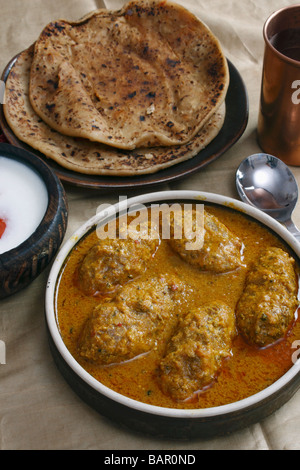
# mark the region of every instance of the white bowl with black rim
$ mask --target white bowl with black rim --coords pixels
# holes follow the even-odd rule
[[[101,414],[130,429],[163,438],[187,439],[197,437],[210,437],[231,432],[260,421],[278,409],[294,395],[300,386],[300,360],[296,361],[286,373],[274,383],[263,390],[247,398],[226,405],[200,409],[176,409],[150,405],[132,399],[118,393],[105,386],[93,377],[76,361],[67,348],[61,336],[55,310],[56,291],[61,271],[68,257],[76,245],[81,241],[84,236],[100,223],[104,223],[111,217],[122,212],[131,206],[138,204],[147,205],[167,201],[208,203],[229,208],[244,214],[258,222],[275,233],[288,247],[297,260],[300,256],[300,245],[286,228],[264,213],[237,200],[219,195],[205,192],[193,191],[164,191],[137,196],[108,207],[99,212],[76,231],[67,241],[59,252],[53,264],[48,280],[45,301],[45,309],[46,323],[51,351],[58,368],[72,389],[88,404]]]

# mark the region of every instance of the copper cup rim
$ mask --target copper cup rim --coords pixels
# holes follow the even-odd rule
[[[291,58],[285,55],[279,51],[274,47],[270,41],[270,39],[267,34],[268,28],[273,19],[277,17],[283,13],[290,10],[300,9],[300,3],[292,5],[290,5],[282,8],[273,12],[267,19],[264,24],[263,30],[263,34],[264,40],[266,44],[275,54],[277,57],[291,65],[295,66],[300,68],[300,61]],[[300,21],[299,23],[299,29],[300,27]]]

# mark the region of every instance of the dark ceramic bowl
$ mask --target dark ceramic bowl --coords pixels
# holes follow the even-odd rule
[[[51,350],[55,361],[63,376],[75,392],[87,403],[103,415],[112,419],[121,425],[140,432],[164,438],[187,439],[198,437],[211,437],[232,432],[262,420],[279,408],[291,398],[300,386],[300,360],[296,361],[294,365],[277,381],[262,391],[245,399],[226,405],[202,409],[191,409],[187,410],[166,408],[145,404],[126,397],[109,389],[95,379],[81,367],[67,349],[61,337],[56,318],[55,305],[56,291],[61,270],[71,251],[89,231],[99,223],[103,224],[113,215],[125,210],[134,204],[146,204],[167,201],[183,202],[188,201],[206,202],[229,207],[245,214],[261,223],[275,232],[289,247],[297,259],[300,255],[300,245],[284,227],[273,219],[257,209],[235,200],[223,196],[207,193],[192,191],[167,191],[143,195],[123,201],[100,212],[80,228],[65,244],[54,261],[47,284],[45,304],[46,321]]]
[[[41,159],[27,151],[20,149],[8,144],[0,144],[0,156],[15,160],[20,162],[37,172],[45,184],[48,194],[48,205],[44,217],[32,235],[18,246],[0,255],[0,299],[5,298],[19,291],[28,285],[42,272],[55,256],[63,240],[66,231],[68,215],[66,196],[62,185],[57,177],[47,165]]]

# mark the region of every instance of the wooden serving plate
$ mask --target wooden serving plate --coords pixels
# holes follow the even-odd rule
[[[2,104],[0,104],[0,125],[7,140],[13,145],[29,151],[43,159],[61,180],[65,183],[78,187],[82,187],[86,189],[94,189],[101,193],[109,191],[131,191],[139,189],[143,190],[156,188],[163,184],[178,181],[200,171],[208,165],[218,159],[240,139],[244,132],[248,123],[249,107],[247,90],[243,80],[239,72],[233,64],[228,59],[228,64],[230,76],[230,82],[225,102],[226,104],[226,114],[223,126],[216,138],[205,148],[192,158],[165,169],[160,170],[156,173],[136,176],[115,176],[87,175],[64,168],[42,154],[17,138],[6,121]],[[5,82],[15,62],[18,58],[19,54],[12,58],[5,68],[2,74],[1,79]]]

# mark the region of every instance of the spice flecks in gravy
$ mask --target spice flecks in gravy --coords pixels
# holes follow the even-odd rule
[[[266,348],[260,348],[248,345],[240,335],[234,339],[231,356],[224,361],[221,369],[211,386],[195,396],[193,400],[177,402],[162,392],[156,373],[159,361],[164,350],[164,345],[134,359],[117,365],[100,366],[89,363],[79,356],[77,347],[79,335],[86,320],[102,299],[85,295],[79,290],[74,281],[74,275],[80,262],[91,247],[98,241],[96,232],[92,231],[76,245],[63,267],[57,287],[56,298],[57,320],[63,340],[73,356],[91,375],[108,387],[119,393],[139,401],[157,406],[177,408],[202,408],[218,406],[241,400],[262,390],[277,380],[292,366],[293,342],[300,338],[300,322],[297,318],[285,338]],[[158,275],[168,270],[176,274],[190,287],[189,292],[181,304],[177,306],[179,315],[189,309],[214,300],[222,302],[234,309],[243,291],[247,272],[262,250],[271,245],[287,249],[284,244],[271,232],[257,222],[238,212],[227,208],[205,204],[206,210],[217,217],[243,242],[243,259],[245,266],[228,273],[216,274],[209,272],[202,272],[197,268],[189,265],[172,250],[167,241],[162,241],[147,270],[147,274]]]

